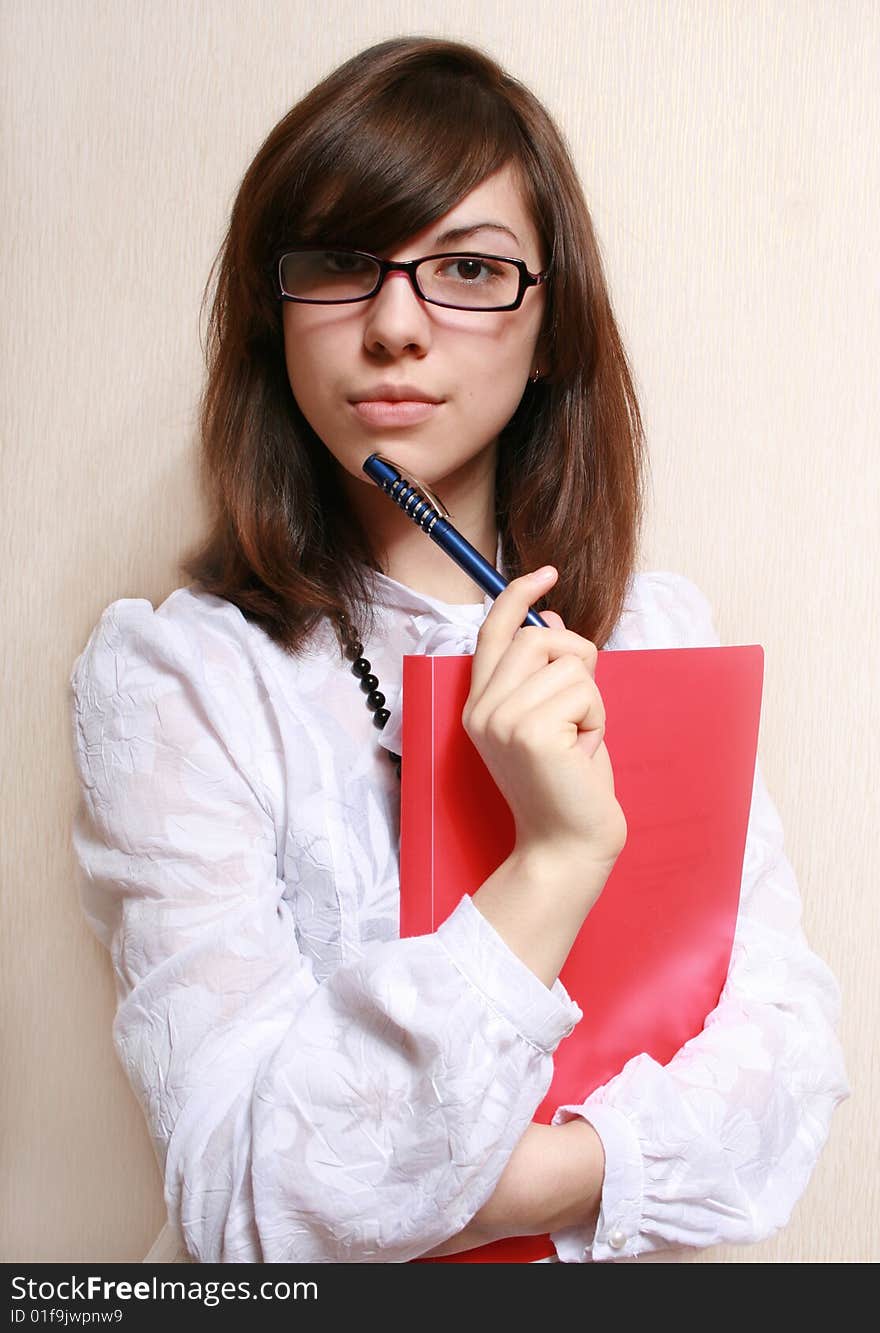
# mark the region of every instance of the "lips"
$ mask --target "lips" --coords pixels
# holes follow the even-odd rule
[[[368,424],[381,427],[402,426],[419,423],[428,419],[439,411],[440,403],[429,401],[412,399],[410,400],[362,400],[354,403],[353,408],[362,421]]]
[[[443,401],[440,397],[432,394],[414,385],[383,382],[355,395],[351,401],[355,403],[366,402],[419,402],[437,404]]]

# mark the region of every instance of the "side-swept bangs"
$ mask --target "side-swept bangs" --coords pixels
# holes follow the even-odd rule
[[[291,235],[306,242],[323,241],[363,247],[378,253],[394,248],[450,211],[461,198],[523,151],[522,137],[509,107],[500,103],[478,81],[441,66],[407,79],[404,61],[396,82],[376,96],[339,109],[328,123],[316,128],[321,142],[312,142],[295,203],[299,214],[283,219],[290,235],[278,239],[285,244]],[[300,201],[313,201],[311,207],[303,211]]]

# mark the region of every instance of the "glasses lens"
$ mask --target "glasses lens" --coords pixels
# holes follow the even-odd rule
[[[286,294],[314,302],[335,302],[363,298],[376,286],[379,270],[378,265],[370,258],[347,251],[290,251],[281,259],[279,272],[282,288]]]
[[[421,263],[417,270],[418,281],[427,299],[456,308],[475,309],[495,308],[512,304],[516,300],[519,289],[519,271],[515,264],[503,259],[478,255],[454,254],[430,258]]]

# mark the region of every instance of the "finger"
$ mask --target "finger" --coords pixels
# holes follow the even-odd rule
[[[558,628],[564,631],[568,635],[567,646],[561,645],[557,635],[552,644],[553,651],[549,655],[549,660],[553,660],[557,657],[570,653],[583,657],[594,677],[595,673],[598,651],[595,644],[591,641],[571,631],[566,630],[565,623],[558,613],[550,609],[541,610],[541,615],[550,628]]]
[[[557,657],[571,653],[582,656],[594,676],[598,652],[596,646],[589,640],[566,629],[564,621],[560,614],[549,608],[540,612],[542,618],[551,629],[562,629],[569,637],[566,642],[561,641],[558,635],[554,636],[547,660],[554,661]],[[513,642],[516,642],[516,637],[523,631],[518,631]],[[542,648],[546,645],[540,641]],[[532,628],[527,626],[523,630]]]
[[[498,666],[478,705],[474,709],[474,717],[481,715],[485,726],[499,709],[510,703],[516,712],[525,713],[572,684],[589,680],[595,689],[594,670],[589,659],[582,656],[585,650],[588,654],[592,645],[572,635],[577,651],[566,649],[566,640],[556,649],[553,644],[559,640],[558,631],[545,631],[547,638],[541,642],[551,645],[549,659],[544,658],[533,664],[529,647],[516,640]]]
[[[571,631],[525,626],[516,632],[481,693],[477,693],[472,682],[471,690],[462,713],[462,720],[467,731],[473,726],[479,731],[484,729],[494,710],[507,699],[518,692],[525,681],[547,669],[549,663],[566,656],[580,659],[591,677],[595,675],[597,652],[594,644]]]
[[[546,621],[548,625],[552,628],[564,629],[565,627],[562,617],[554,611],[547,609],[540,612],[541,617]]]
[[[532,603],[540,598],[556,581],[559,571],[548,565],[543,570],[524,575],[512,580],[495,599],[478,633],[472,670],[470,698],[475,699],[481,696],[496,666],[524,621]]]
[[[528,748],[545,748],[550,740],[558,740],[568,748],[575,746],[580,736],[587,733],[597,735],[597,746],[604,733],[606,718],[604,703],[592,678],[581,678],[557,689],[541,699],[533,706],[524,709],[518,692],[496,710],[490,718],[489,727],[492,734],[504,743],[520,744]]]
[[[548,664],[563,657],[575,657],[581,660],[591,676],[595,676],[598,651],[593,643],[572,631],[561,629],[525,626],[517,630],[512,641],[496,666],[481,695],[473,697],[471,704],[474,709],[478,708],[484,719],[529,677],[546,669]]]

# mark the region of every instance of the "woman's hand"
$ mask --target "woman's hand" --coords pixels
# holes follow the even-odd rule
[[[533,1122],[517,1144],[492,1195],[463,1230],[421,1257],[438,1257],[458,1253],[508,1237],[547,1234],[567,1226],[581,1225],[595,1227],[600,1207],[604,1172],[604,1151],[599,1136],[588,1122],[577,1118],[561,1126],[550,1126]]]
[[[598,651],[592,642],[565,628],[561,617],[551,610],[541,613],[551,628],[522,626],[530,605],[554,583],[558,572],[550,566],[546,574],[534,573],[515,579],[499,594],[479,631],[472,667],[471,686],[461,720],[513,814],[516,831],[515,851],[530,860],[545,859],[611,869],[626,841],[627,829],[624,812],[615,797],[612,767],[604,742],[605,708],[594,678]]]

